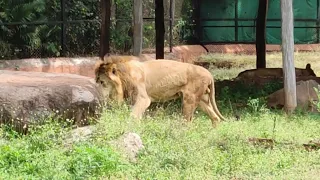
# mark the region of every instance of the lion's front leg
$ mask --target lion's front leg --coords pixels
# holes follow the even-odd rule
[[[132,109],[131,116],[138,119],[141,119],[143,114],[147,108],[148,108],[151,103],[151,100],[148,98],[138,98]]]
[[[151,102],[151,101],[146,91],[145,85],[143,84],[144,85],[139,85],[137,91],[138,89],[138,92],[135,104],[134,104],[132,109],[131,116],[138,119],[141,119],[143,114],[148,107],[150,106]]]

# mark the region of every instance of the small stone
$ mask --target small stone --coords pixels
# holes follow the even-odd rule
[[[77,142],[84,141],[88,140],[91,136],[93,133],[95,129],[95,126],[91,125],[93,126],[87,126],[81,127],[71,130],[68,134],[68,135],[64,141],[64,142],[66,145],[70,145]]]
[[[132,162],[136,162],[138,153],[143,149],[144,149],[144,146],[142,141],[139,135],[135,133],[129,132],[130,133],[126,133],[115,140],[111,143],[117,146],[116,147],[120,148],[125,154]]]

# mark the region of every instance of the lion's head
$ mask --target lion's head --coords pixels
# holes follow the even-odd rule
[[[306,66],[306,68],[307,72],[303,72],[303,75],[306,76],[316,76],[316,75],[313,70],[312,68],[311,70],[311,65],[308,63]]]
[[[135,83],[129,72],[130,72],[132,68],[130,62],[134,60],[139,60],[139,58],[132,56],[105,56],[103,60],[97,62],[95,69],[95,80],[97,84],[101,87],[104,98],[114,100],[118,102],[123,102],[125,98],[132,97],[136,89]]]

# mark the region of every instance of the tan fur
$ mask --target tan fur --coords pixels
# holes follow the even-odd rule
[[[244,71],[240,73],[239,74],[236,79],[243,79],[262,78],[282,78],[283,76],[283,72],[282,68],[261,68],[257,69],[252,69]],[[296,77],[307,76],[317,76],[311,68],[311,66],[308,62],[305,69],[297,68],[295,68],[296,76]]]
[[[297,107],[306,110],[313,111],[317,111],[316,107],[313,103],[318,101],[319,100],[316,92],[314,88],[317,88],[319,91],[319,83],[314,80],[308,80],[304,81],[300,81],[296,83],[296,89]],[[284,88],[279,90],[267,96],[267,107],[272,108],[283,108],[285,104],[284,92]]]
[[[114,99],[120,103],[124,101],[125,92],[127,92],[126,96],[130,96],[136,87],[135,82],[131,82],[132,80],[129,75],[128,73],[123,73],[130,67],[125,67],[129,64],[125,63],[128,62],[132,60],[138,60],[138,58],[133,56],[105,56],[103,61],[101,61],[97,62],[95,69],[95,79],[98,84],[103,88],[103,93],[106,99],[107,98]],[[129,90],[130,92],[126,91]]]
[[[96,81],[98,84],[102,84],[103,89],[105,90],[106,98],[112,98],[122,102],[125,99],[131,98],[133,103],[132,112],[132,116],[140,119],[147,108],[148,108],[151,102],[155,102],[166,101],[178,98],[182,96],[183,100],[183,116],[187,121],[191,121],[196,107],[200,106],[201,109],[208,114],[214,127],[216,126],[220,119],[225,119],[218,110],[215,99],[214,80],[210,72],[203,67],[171,60],[150,60],[143,62],[139,62],[139,57],[129,56],[106,56],[96,67]]]

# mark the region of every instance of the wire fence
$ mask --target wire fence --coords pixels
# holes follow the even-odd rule
[[[232,43],[237,44],[239,43],[244,44],[253,44],[256,40],[256,27],[259,2],[265,2],[263,1],[235,0],[213,1],[204,0],[197,4],[197,18],[199,22],[197,32],[201,43],[206,44],[228,44]],[[319,19],[320,5],[319,0],[315,0],[311,1],[293,1],[294,23],[294,32],[295,38],[294,40],[296,44],[303,44],[320,43],[320,35],[319,31],[320,25],[320,17]],[[266,43],[271,44],[281,44],[281,15],[280,2],[276,0],[269,0],[266,24]]]
[[[46,0],[28,0],[26,1],[13,1],[3,5],[4,6],[2,10],[5,17],[0,20],[0,43],[1,59],[32,58],[66,56],[85,55],[96,54],[99,49],[100,21],[100,15],[99,0],[91,0],[85,4],[85,1],[79,1],[53,0],[54,1]]]
[[[101,23],[100,0],[27,0],[21,1],[0,2],[0,59],[42,58],[51,57],[59,57],[98,56],[100,48],[100,27]],[[132,2],[127,0],[115,0],[112,7],[111,30],[111,37],[110,48],[112,52],[126,54],[132,51],[133,40],[132,23]],[[143,22],[144,30],[143,48],[155,49],[155,35],[154,12],[153,1],[144,1]],[[165,6],[165,43],[167,47],[171,41],[170,37],[174,39],[180,39],[181,29],[180,16],[175,16],[176,27],[179,27],[178,33],[173,33],[175,37],[170,36],[170,20],[169,13]],[[165,3],[167,7],[169,0]]]
[[[0,1],[0,59],[40,58],[57,57],[98,56],[100,48],[100,27],[101,23],[100,0],[26,0],[22,1]],[[245,2],[249,5],[248,0],[229,0],[227,8],[222,8],[224,1],[199,1],[198,6],[192,5],[193,0],[175,1],[174,25],[170,28],[170,16],[169,9],[170,0],[165,0],[165,47],[187,43],[196,44],[210,44],[255,43],[255,33],[257,8],[253,5],[239,6]],[[110,50],[114,53],[128,54],[132,53],[133,40],[132,17],[132,1],[126,0],[114,0],[111,12],[111,35]],[[301,11],[295,11],[295,43],[319,43],[320,39],[319,27],[319,0],[315,0],[311,6],[299,1],[294,3],[301,3],[295,6]],[[143,5],[143,49],[155,49],[155,43],[154,0],[144,0]],[[267,22],[267,43],[279,43],[281,39],[281,19],[268,17]],[[269,14],[278,16],[279,8],[269,8]],[[229,18],[228,13],[234,14],[234,18]],[[195,15],[195,7],[200,13]],[[197,27],[194,22],[199,22]],[[307,8],[312,9],[308,13]]]

